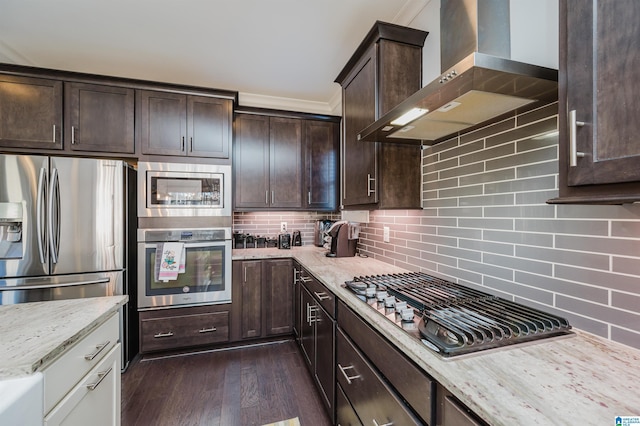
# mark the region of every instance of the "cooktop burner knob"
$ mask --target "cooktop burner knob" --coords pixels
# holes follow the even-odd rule
[[[400,314],[403,309],[407,309],[408,306],[406,301],[397,301],[395,305],[396,312]]]
[[[386,297],[384,301],[385,307],[389,308],[393,308],[395,306],[396,302],[396,298],[393,296],[388,296],[390,297]]]
[[[413,309],[409,308],[408,309],[404,309],[400,312],[402,321],[413,321],[414,317],[414,313]]]
[[[388,296],[388,292],[386,291],[377,291],[376,293],[376,297],[379,302],[384,302],[384,301]]]
[[[367,289],[366,287],[365,293],[367,298],[375,298],[376,296],[376,291],[377,291],[375,287],[368,287]]]

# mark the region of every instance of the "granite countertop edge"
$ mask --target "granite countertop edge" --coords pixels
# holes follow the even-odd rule
[[[355,276],[402,272],[407,270],[375,259],[358,257],[344,258],[325,258],[326,249],[310,246],[301,246],[290,250],[266,249],[245,249],[233,251],[233,260],[284,258],[291,257],[300,263],[348,306],[356,312],[407,356],[479,416],[494,425],[576,424],[579,420],[592,424],[613,424],[615,416],[640,415],[640,393],[636,390],[640,379],[640,351],[575,328],[572,336],[520,344],[447,360],[434,353],[423,344],[400,330],[381,315],[366,306],[341,284]]]
[[[129,300],[127,295],[25,303],[0,306],[0,380],[9,379],[32,374],[43,369],[70,347],[87,335],[113,315]]]

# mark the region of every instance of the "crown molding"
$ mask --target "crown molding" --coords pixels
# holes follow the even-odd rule
[[[293,111],[303,112],[326,115],[335,115],[334,110],[330,103],[297,99],[271,96],[243,92],[239,92],[239,105],[252,107],[273,109]]]

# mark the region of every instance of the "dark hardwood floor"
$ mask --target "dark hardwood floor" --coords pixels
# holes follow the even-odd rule
[[[135,360],[122,376],[122,426],[171,425],[244,426],[264,424],[298,417],[302,426],[330,425],[319,395],[314,386],[310,374],[294,341],[289,340],[270,344],[148,360]]]

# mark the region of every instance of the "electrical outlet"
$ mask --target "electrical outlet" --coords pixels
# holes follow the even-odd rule
[[[281,224],[280,228],[281,232],[286,232],[287,230],[287,222],[281,222]]]
[[[385,226],[383,228],[383,242],[389,242],[390,236],[390,231],[389,227]]]

